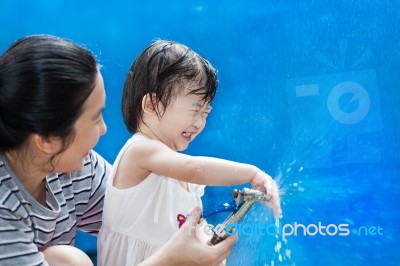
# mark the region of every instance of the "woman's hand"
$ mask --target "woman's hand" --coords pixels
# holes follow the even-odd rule
[[[237,240],[237,235],[229,237],[223,241],[213,246],[209,246],[198,239],[196,235],[196,228],[200,217],[201,211],[200,207],[196,207],[183,225],[169,240],[165,245],[146,261],[140,264],[141,266],[150,265],[194,265],[198,266],[201,265],[220,265],[229,254],[232,247]]]

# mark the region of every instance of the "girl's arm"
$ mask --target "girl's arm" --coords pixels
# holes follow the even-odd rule
[[[174,151],[160,141],[152,140],[136,141],[128,147],[119,164],[114,181],[115,187],[130,187],[139,183],[145,179],[151,172],[183,181],[192,183],[210,185],[233,185],[238,184],[251,183],[253,187],[273,197],[269,205],[274,209],[275,216],[279,217],[281,212],[280,208],[278,187],[273,179],[267,174],[255,166],[212,157],[196,156],[192,156]]]
[[[240,163],[217,158],[200,156],[192,156],[177,152],[172,150],[167,146],[159,141],[151,140],[147,140],[134,142],[129,146],[120,162],[119,171],[124,168],[127,170],[136,170],[135,172],[129,171],[129,173],[145,173],[144,178],[151,172],[161,175],[171,177],[182,181],[199,184],[212,185],[230,185],[247,183],[251,181],[261,170],[254,166],[249,164]]]

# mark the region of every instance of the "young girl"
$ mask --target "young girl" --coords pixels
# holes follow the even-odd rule
[[[272,197],[270,204],[276,216],[281,215],[278,187],[271,177],[254,166],[210,157],[190,156],[178,152],[186,149],[191,141],[204,129],[207,117],[211,110],[210,103],[216,94],[217,80],[216,71],[208,61],[184,45],[170,41],[158,40],[153,42],[140,54],[131,67],[125,83],[122,105],[124,120],[128,129],[133,135],[127,142],[118,155],[114,164],[114,168],[107,185],[103,215],[103,223],[98,242],[98,265],[136,265],[151,255],[177,231],[182,221],[178,218],[189,213],[196,206],[201,204],[200,198],[203,194],[204,186],[199,184],[214,185],[228,185],[248,183]]]

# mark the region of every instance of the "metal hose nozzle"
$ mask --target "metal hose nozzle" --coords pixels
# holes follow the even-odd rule
[[[268,202],[271,198],[267,195],[257,190],[246,188],[241,189],[243,190],[236,190],[238,189],[233,190],[234,202],[236,206],[231,214],[227,217],[223,223],[218,225],[214,231],[213,237],[211,239],[207,244],[210,245],[215,245],[227,238],[229,234],[226,230],[226,228],[229,224],[233,224],[238,222],[243,219],[243,218],[253,205],[256,202]],[[230,227],[229,233],[233,233],[235,228]]]

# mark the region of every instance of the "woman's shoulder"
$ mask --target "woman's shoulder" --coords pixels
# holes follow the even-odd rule
[[[70,173],[72,178],[78,178],[84,176],[100,174],[102,174],[106,173],[111,170],[111,164],[99,154],[95,151],[93,150],[85,157],[83,166],[80,170],[76,171]]]
[[[28,201],[24,198],[21,190],[23,190],[22,185],[17,181],[13,175],[8,169],[4,160],[0,157],[0,217],[9,221],[26,220],[28,217],[28,212],[26,211],[25,206],[29,205]],[[18,216],[20,218],[14,218]]]
[[[99,189],[104,190],[106,182],[112,172],[112,168],[111,164],[100,155],[96,152],[93,149],[85,159],[83,167],[80,170],[68,173],[62,173],[58,174],[58,178],[62,184],[63,188],[71,184],[74,190],[94,190]]]
[[[12,172],[10,172],[2,155],[0,153],[0,203],[4,203],[7,197],[9,197],[12,192],[15,192],[19,190],[18,186],[19,182],[15,182]],[[4,196],[5,200],[1,200]]]

